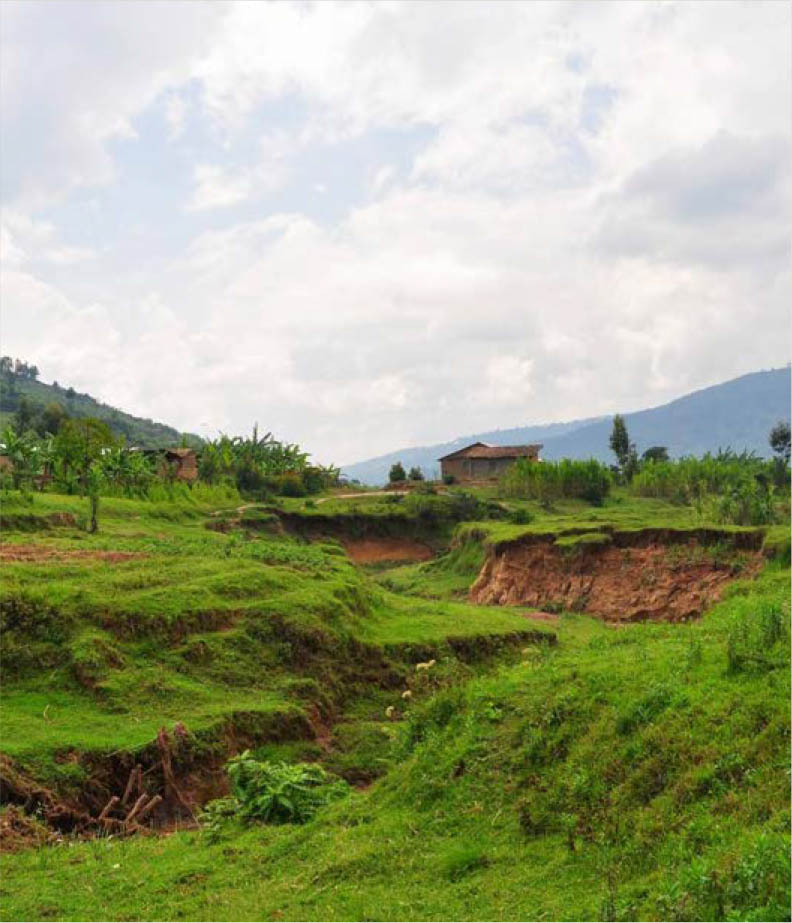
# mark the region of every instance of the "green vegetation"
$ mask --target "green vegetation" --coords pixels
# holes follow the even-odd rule
[[[94,418],[108,425],[116,438],[124,439],[129,445],[141,445],[153,448],[184,444],[194,447],[201,446],[202,440],[195,434],[183,434],[169,426],[122,412],[70,387],[63,387],[56,382],[49,385],[38,380],[39,371],[35,366],[3,356],[0,360],[0,427],[16,422],[23,432],[31,428],[40,436],[57,434],[60,422],[66,419]]]
[[[269,432],[260,438],[255,426],[250,438],[220,436],[216,441],[209,441],[202,447],[199,465],[200,478],[207,483],[214,484],[229,481],[247,495],[259,499],[264,499],[273,494],[289,497],[299,497],[320,492],[337,484],[339,472],[337,468],[309,465],[309,456],[296,445],[280,443]]]
[[[662,498],[678,504],[689,504],[716,522],[750,525],[760,525],[789,519],[789,470],[787,464],[779,459],[768,461],[744,453],[740,455],[727,451],[698,458],[690,457],[672,461],[651,461],[644,464],[632,480],[631,489],[638,496]]]
[[[334,779],[318,764],[272,762],[256,760],[248,750],[228,761],[226,767],[232,790],[231,796],[209,802],[202,817],[208,837],[216,839],[222,835],[225,822],[232,819],[248,822],[256,821],[272,824],[293,823],[302,824],[311,819],[319,808],[349,793],[349,786],[341,780]]]
[[[611,488],[612,482],[611,474],[607,467],[592,459],[586,462],[565,459],[558,462],[546,462],[538,463],[520,457],[502,478],[503,491],[508,496],[537,500],[548,510],[560,498],[572,498],[585,500],[595,506],[601,505]]]
[[[391,467],[389,473],[389,483],[397,483],[405,481],[407,478],[403,465],[397,461]]]
[[[6,918],[102,918],[293,919],[467,919],[788,919],[788,667],[786,638],[778,638],[771,649],[778,663],[736,671],[729,667],[728,637],[735,623],[749,619],[757,606],[784,612],[788,604],[788,572],[772,565],[756,583],[736,584],[730,597],[697,625],[635,625],[616,632],[585,617],[562,617],[557,648],[527,647],[521,663],[440,690],[414,707],[400,726],[391,726],[392,767],[375,786],[319,809],[313,820],[298,828],[224,825],[215,842],[196,832],[160,839],[103,840],[18,854],[5,860]]]
[[[763,527],[765,560],[758,578],[732,581],[720,602],[697,622],[608,625],[581,614],[540,617],[523,608],[473,606],[465,598],[491,547],[522,536],[549,536],[565,555],[609,545],[617,532],[654,530],[683,554],[725,555],[718,541],[762,541],[762,529],[728,524],[704,544],[710,506],[635,495],[633,487],[613,486],[600,503],[560,493],[551,505],[494,487],[474,492],[425,486],[405,495],[291,497],[245,505],[232,478],[188,487],[155,478],[142,497],[101,495],[98,533],[86,532],[87,506],[81,496],[5,489],[3,496],[2,660],[3,779],[11,771],[96,816],[139,761],[152,781],[160,777],[159,730],[174,727],[173,767],[179,785],[190,784],[202,826],[161,836],[71,837],[46,846],[44,806],[21,827],[22,804],[0,811],[4,829],[24,829],[18,851],[3,858],[2,919],[789,919],[789,528],[780,524]],[[339,540],[376,536],[429,538],[439,554],[423,563],[368,570],[352,564]],[[157,822],[191,823],[171,804]]]

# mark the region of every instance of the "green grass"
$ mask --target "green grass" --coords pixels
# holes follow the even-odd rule
[[[6,618],[2,704],[3,750],[37,778],[65,793],[81,789],[93,764],[113,751],[144,749],[160,725],[181,721],[215,749],[234,720],[258,721],[260,759],[317,759],[363,789],[324,809],[305,826],[229,826],[217,843],[194,831],[159,837],[71,841],[2,858],[1,919],[328,919],[773,920],[789,918],[789,599],[788,530],[774,529],[766,535],[774,553],[757,579],[730,584],[722,601],[696,623],[608,626],[587,616],[564,614],[552,626],[526,618],[526,610],[473,606],[459,600],[482,566],[486,543],[533,532],[588,528],[582,539],[616,528],[696,528],[695,514],[660,502],[618,500],[600,509],[567,503],[549,514],[534,507],[528,527],[493,521],[460,525],[447,553],[429,562],[370,574],[350,563],[338,545],[245,530],[222,534],[204,528],[213,506],[107,500],[96,537],[70,527],[4,533],[4,541],[58,551],[63,558],[4,564],[0,599]],[[328,744],[313,740],[305,719],[317,707],[336,718]],[[48,513],[74,509],[80,500],[36,495],[32,509]],[[73,552],[131,552],[139,556],[113,563]],[[290,715],[303,716],[285,736],[270,732]],[[437,664],[420,672],[414,664],[431,656]]]
[[[394,663],[380,669],[404,669],[415,648],[446,650],[449,637],[471,657],[478,637],[485,652],[494,650],[493,638],[504,637],[517,644],[527,621],[511,612],[451,604],[407,603],[402,597],[374,586],[335,543],[309,543],[287,535],[239,531],[223,534],[204,527],[217,498],[211,503],[156,503],[116,499],[103,501],[100,532],[93,536],[71,526],[3,533],[6,547],[32,548],[40,558],[5,562],[0,590],[0,610],[4,619],[3,750],[45,780],[59,778],[59,754],[67,750],[91,755],[146,746],[161,725],[182,721],[192,731],[218,726],[236,710],[264,714],[312,705],[317,687],[299,680],[319,679],[325,698],[344,700],[354,686],[354,646]],[[78,511],[83,500],[43,493],[28,504],[11,494],[3,513],[30,508],[38,515]],[[121,561],[103,558],[107,553],[127,555]]]
[[[384,726],[398,757],[386,776],[370,788],[324,810],[305,827],[233,829],[216,845],[191,832],[160,839],[95,842],[28,852],[4,860],[5,919],[368,919],[788,919],[788,639],[777,640],[778,665],[736,673],[728,671],[728,634],[762,605],[788,608],[788,572],[772,564],[758,581],[735,585],[732,595],[696,625],[634,625],[616,631],[585,617],[562,617],[558,648],[528,648],[523,662],[464,684],[445,688],[411,710],[401,726]]]

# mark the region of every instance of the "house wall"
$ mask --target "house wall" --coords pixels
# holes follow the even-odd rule
[[[158,466],[158,473],[164,477],[170,472],[176,479],[188,482],[194,482],[198,477],[197,457],[194,453],[186,456],[168,456],[166,452],[160,459]]]
[[[177,477],[188,482],[192,482],[198,479],[198,474],[197,457],[193,454],[180,459],[180,462],[177,473]]]
[[[494,459],[478,458],[471,459],[463,457],[441,461],[441,472],[443,477],[450,475],[458,481],[497,479],[515,462],[515,458],[498,458]]]

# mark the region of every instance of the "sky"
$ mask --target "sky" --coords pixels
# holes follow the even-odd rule
[[[792,5],[781,2],[279,2],[3,2],[0,6],[1,351],[37,363],[43,380],[71,385],[122,409],[207,436],[259,428],[300,444],[322,462],[349,463],[404,446],[441,442],[465,433],[650,407],[700,387],[789,361]]]

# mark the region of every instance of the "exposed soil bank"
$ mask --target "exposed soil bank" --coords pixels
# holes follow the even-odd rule
[[[360,564],[386,562],[417,562],[431,559],[434,555],[432,548],[425,544],[415,540],[384,537],[382,538],[352,539],[342,539],[341,543],[352,561]]]
[[[644,530],[636,532],[609,533],[598,536],[599,540],[567,543],[552,536],[530,536],[492,548],[470,593],[471,601],[482,604],[527,605],[545,609],[587,612],[610,621],[683,621],[697,617],[719,598],[724,586],[734,579],[754,573],[761,566],[761,533],[718,533],[711,530],[692,532],[669,530]]]
[[[277,515],[285,531],[308,540],[335,539],[342,542],[375,539],[390,539],[415,542],[428,546],[447,543],[450,536],[450,524],[435,522],[405,515],[400,509],[392,513],[379,515],[354,513],[327,514],[315,513],[308,515],[279,511]]]

